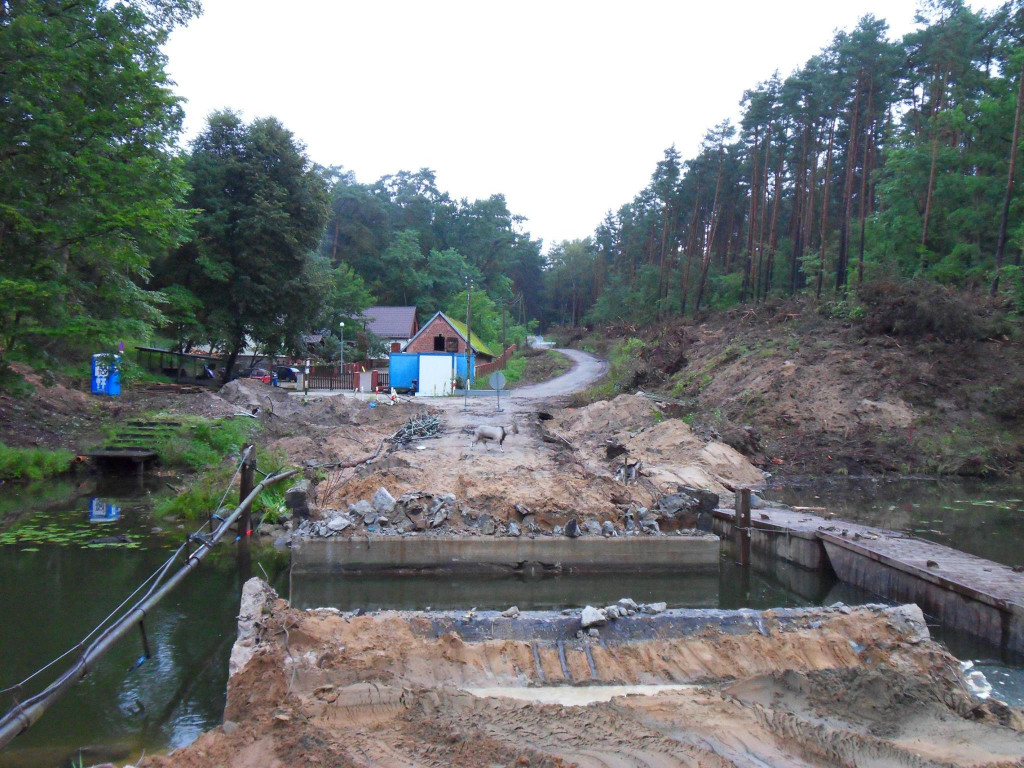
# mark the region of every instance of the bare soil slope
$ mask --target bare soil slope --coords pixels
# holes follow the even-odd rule
[[[233,654],[225,725],[167,757],[146,758],[141,765],[182,768],[216,765],[231,768],[275,768],[286,766],[635,766],[1012,766],[1024,759],[1021,713],[996,702],[980,702],[967,694],[955,660],[930,641],[917,608],[812,609],[784,625],[768,610],[748,632],[724,634],[712,624],[696,634],[674,637],[656,631],[641,639],[529,639],[532,626],[544,627],[543,614],[508,619],[480,617],[493,624],[526,623],[506,633],[521,639],[470,639],[468,631],[434,631],[437,614],[387,612],[370,616],[342,615],[330,610],[295,612],[253,580],[246,588],[238,639]],[[460,626],[474,620],[464,614],[452,617]]]

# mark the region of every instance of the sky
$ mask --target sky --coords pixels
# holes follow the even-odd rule
[[[493,1],[203,0],[205,14],[173,33],[165,47],[170,75],[185,103],[185,139],[197,135],[210,111],[230,107],[248,119],[274,115],[304,143],[313,162],[344,167],[365,183],[400,170],[434,169],[439,188],[455,198],[477,199],[503,193],[512,212],[527,217],[523,229],[546,244],[589,236],[607,213],[630,201],[647,183],[664,150],[674,143],[685,159],[695,154],[706,131],[723,118],[736,118],[742,93],[778,70],[784,77],[829,43],[835,29],[850,29],[866,13],[888,20],[893,37],[912,30],[916,0],[698,0],[611,2],[600,0]],[[973,8],[995,8],[995,0],[973,0]]]

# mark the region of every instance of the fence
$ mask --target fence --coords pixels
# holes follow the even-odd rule
[[[386,391],[390,389],[390,374],[389,370],[377,369],[374,371],[376,374],[376,387],[382,390]]]
[[[312,366],[306,384],[308,389],[349,390],[354,389],[354,377],[353,366],[346,364],[344,368],[344,372],[340,374],[337,366]]]
[[[517,349],[517,345],[510,345],[500,356],[491,362],[478,364],[475,368],[475,374],[476,378],[488,376],[496,371],[503,370],[506,366],[509,359]]]

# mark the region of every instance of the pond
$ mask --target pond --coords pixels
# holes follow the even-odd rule
[[[200,733],[221,723],[226,692],[227,662],[234,636],[241,586],[249,575],[264,575],[298,607],[455,609],[480,608],[556,609],[611,602],[625,596],[647,602],[664,601],[673,607],[760,608],[877,601],[873,596],[824,577],[781,564],[755,562],[755,569],[739,569],[725,546],[717,573],[587,576],[560,575],[537,578],[426,577],[369,576],[333,578],[304,577],[288,584],[286,561],[269,551],[240,568],[233,547],[223,546],[160,605],[145,625],[154,656],[138,665],[143,650],[139,635],[129,635],[75,688],[0,754],[0,768],[36,768],[71,765],[81,751],[85,764],[135,759],[142,751],[163,751],[189,743]],[[140,489],[135,482],[101,482],[92,478],[22,486],[0,486],[0,542],[0,559],[0,689],[18,681],[72,646],[161,564],[185,532],[155,533],[150,511],[153,497],[167,490],[159,478]],[[828,506],[843,515],[889,526],[933,529],[983,555],[1010,562],[1022,536],[1019,513],[1001,508],[1022,495],[1004,488],[924,485],[852,484],[847,486],[831,483],[773,491],[774,496],[808,506]],[[934,628],[935,635],[985,673],[999,697],[1024,705],[1024,681],[1020,659],[1007,659],[969,639]],[[93,542],[120,536],[129,540],[112,545]],[[0,707],[9,707],[10,695],[2,695]]]

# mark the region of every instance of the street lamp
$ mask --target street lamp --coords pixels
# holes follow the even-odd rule
[[[463,411],[468,413],[468,393],[470,386],[472,372],[471,363],[472,340],[471,325],[471,299],[473,283],[472,279],[466,276],[467,292],[467,313],[466,322],[467,328],[466,351],[466,374],[464,380],[464,406]]]
[[[343,389],[343,363],[344,341],[344,330],[345,324],[342,320],[340,324],[339,361],[339,387]]]

